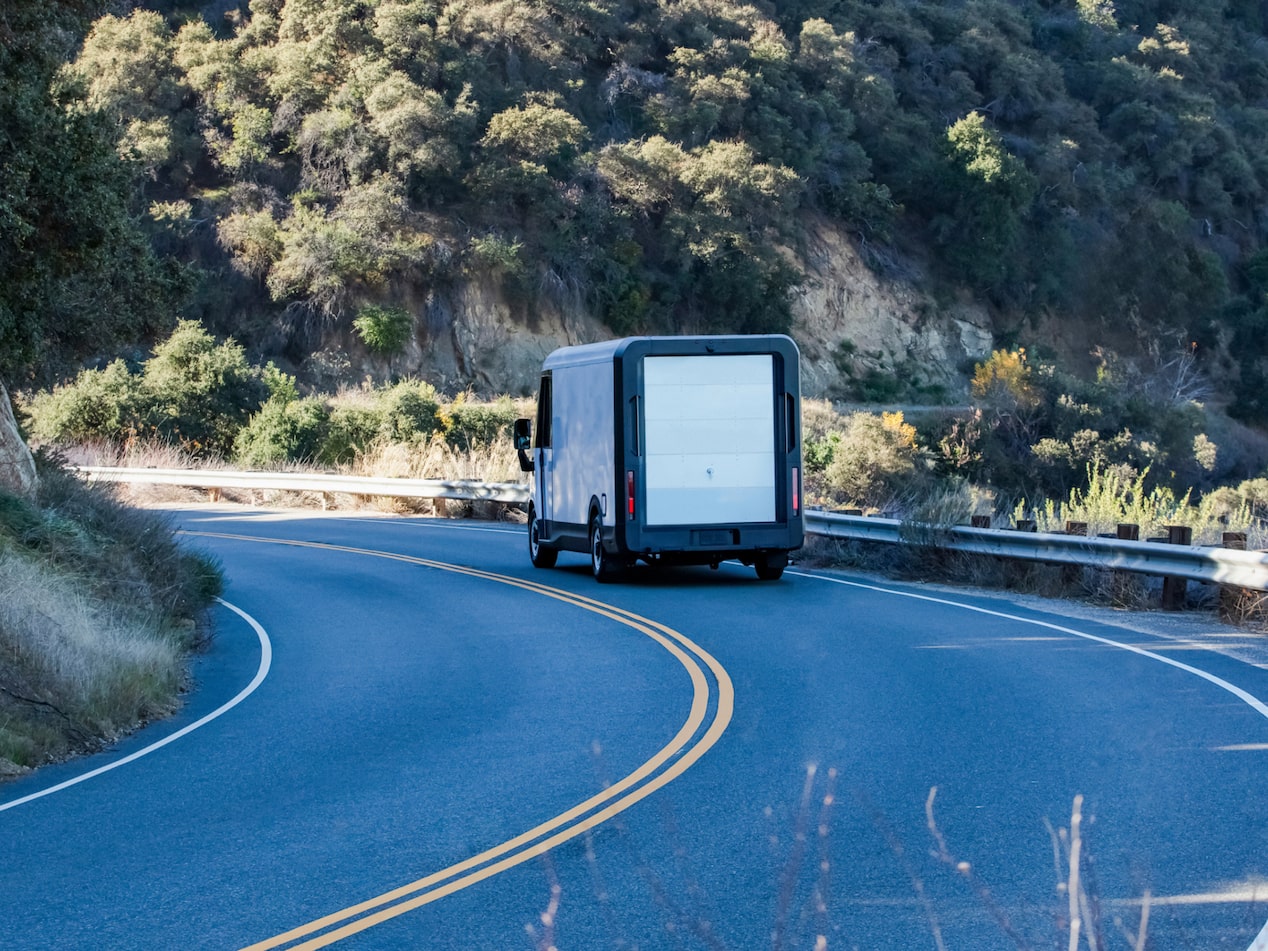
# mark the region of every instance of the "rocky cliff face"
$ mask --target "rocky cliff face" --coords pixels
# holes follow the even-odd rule
[[[793,301],[793,336],[802,351],[803,392],[810,397],[846,397],[852,382],[870,373],[896,379],[900,386],[938,386],[953,400],[966,390],[966,369],[989,353],[993,341],[986,313],[969,307],[942,308],[910,284],[882,279],[865,265],[851,239],[822,222],[809,228],[810,239],[800,254],[789,253],[807,277]],[[451,289],[405,298],[409,310],[416,315],[415,333],[404,352],[388,361],[371,357],[351,334],[331,331],[313,365],[333,354],[346,354],[345,379],[413,375],[427,380],[449,393],[470,387],[483,394],[534,394],[541,361],[552,349],[609,338],[612,333],[588,311],[583,300],[555,289],[540,296],[547,302],[527,313],[508,301],[492,278],[477,278]]]
[[[0,491],[26,498],[33,497],[36,488],[37,478],[33,459],[29,450],[18,431],[7,391],[0,382]]]
[[[834,397],[850,391],[851,383],[871,373],[894,377],[912,387],[939,387],[953,400],[966,393],[972,364],[990,355],[993,339],[987,312],[969,304],[940,305],[912,284],[881,278],[864,263],[852,239],[823,222],[808,228],[809,238],[797,262],[807,276],[793,305],[794,323],[792,334],[802,352],[803,392],[809,396]]]

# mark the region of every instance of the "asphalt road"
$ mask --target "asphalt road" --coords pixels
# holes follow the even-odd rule
[[[791,569],[779,583],[758,582],[750,569],[635,570],[623,585],[595,585],[581,556],[563,555],[554,571],[531,569],[522,527],[432,520],[185,510],[175,514],[189,541],[221,559],[229,581],[211,649],[195,663],[196,686],[180,714],[84,761],[52,767],[0,788],[0,947],[7,949],[343,948],[594,951],[598,949],[954,949],[1068,948],[1068,849],[1074,800],[1080,796],[1082,927],[1103,948],[1133,948],[1146,894],[1150,949],[1249,949],[1268,921],[1268,670],[1238,657],[1088,618],[1073,620],[1005,600]]]

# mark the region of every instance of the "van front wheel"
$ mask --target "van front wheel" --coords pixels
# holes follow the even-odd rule
[[[529,512],[528,535],[530,559],[534,567],[545,569],[552,568],[557,564],[558,550],[543,545],[540,540],[540,525],[534,510]]]
[[[602,538],[602,525],[600,517],[596,516],[591,520],[590,533],[590,544],[592,573],[599,582],[606,583],[615,579],[620,573],[622,565],[604,550]]]

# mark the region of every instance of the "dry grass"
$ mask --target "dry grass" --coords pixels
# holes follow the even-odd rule
[[[94,748],[176,707],[184,676],[185,657],[199,643],[198,617],[222,584],[218,568],[204,557],[179,548],[168,524],[159,516],[121,504],[108,488],[86,486],[48,459],[40,457],[41,485],[36,504],[0,494],[0,780],[30,767]]]
[[[0,655],[3,659],[3,674],[0,678],[0,706],[6,724],[0,732],[0,756],[25,766],[110,739],[144,721],[171,712],[183,678],[185,652],[192,639],[193,623],[166,627],[85,595],[82,585],[29,556],[11,550],[0,553]]]

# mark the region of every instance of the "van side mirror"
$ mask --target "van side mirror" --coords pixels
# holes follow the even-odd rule
[[[535,468],[534,461],[526,454],[532,445],[531,422],[528,418],[516,419],[513,425],[513,441],[519,460],[520,467],[523,472],[532,472]]]
[[[516,419],[513,426],[514,448],[518,450],[527,450],[531,448],[531,420],[524,418]]]

